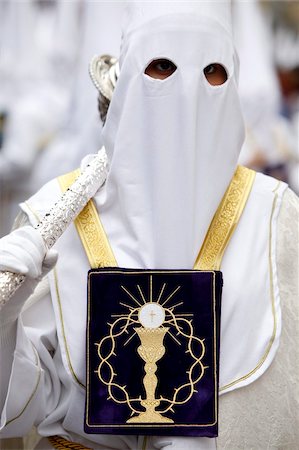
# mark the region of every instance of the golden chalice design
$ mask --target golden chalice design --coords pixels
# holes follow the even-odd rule
[[[120,286],[134,302],[134,307],[123,302],[118,303],[130,310],[127,314],[111,314],[115,319],[110,325],[109,334],[102,339],[97,345],[100,362],[97,371],[100,381],[107,386],[108,394],[108,399],[120,404],[127,404],[131,411],[131,416],[125,423],[174,423],[173,419],[163,416],[169,411],[174,412],[173,406],[185,404],[196,391],[195,386],[203,376],[207,367],[203,365],[202,360],[205,354],[205,347],[204,340],[195,336],[192,323],[193,314],[187,313],[175,313],[175,308],[184,303],[182,302],[169,306],[165,306],[180,289],[179,285],[163,300],[163,294],[166,289],[166,283],[163,284],[159,294],[154,301],[153,297],[152,274],[149,278],[150,292],[148,302],[139,284],[136,288],[141,298],[138,298],[124,286]],[[186,382],[174,390],[174,396],[170,399],[156,393],[158,382],[156,374],[158,361],[165,355],[164,337],[168,334],[178,345],[182,345],[180,341],[172,332],[173,331],[186,342],[187,350],[190,355],[191,366],[186,371]],[[116,382],[117,377],[111,361],[112,357],[116,357],[116,340],[125,333],[130,336],[123,345],[126,346],[137,335],[141,344],[137,348],[138,355],[144,362],[144,370],[145,374],[142,380],[146,397],[131,398],[127,390],[127,385],[123,386]]]
[[[146,394],[146,399],[142,400],[141,404],[145,409],[145,411],[127,421],[129,423],[150,423],[154,422],[173,423],[172,419],[164,417],[154,409],[160,405],[160,400],[156,399],[155,394],[158,381],[155,374],[157,369],[156,362],[162,358],[165,352],[165,348],[163,342],[165,335],[170,328],[161,326],[165,319],[165,310],[161,305],[151,302],[141,307],[138,317],[140,322],[144,327],[134,328],[140,339],[141,344],[137,349],[138,354],[145,362],[144,368],[146,373],[143,379],[143,382]]]

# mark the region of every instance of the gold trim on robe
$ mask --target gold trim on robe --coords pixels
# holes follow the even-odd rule
[[[213,218],[195,263],[194,268],[201,270],[220,270],[221,262],[226,248],[240,219],[242,213],[244,209],[252,187],[256,174],[253,170],[240,166],[238,166],[227,190]]]
[[[91,199],[86,205],[74,222],[86,253],[91,267],[93,268],[106,267],[116,267],[117,263],[103,227],[96,209],[94,202]],[[75,180],[80,174],[80,170],[78,169],[57,178],[62,191],[66,191],[67,189]]]
[[[224,252],[243,212],[255,178],[255,172],[242,166],[238,166],[227,190],[214,216],[194,265],[194,270],[219,270]],[[117,263],[103,227],[101,223],[95,205],[91,199],[83,210],[75,220],[76,227],[89,261],[91,268],[108,267],[117,267]],[[57,178],[63,192],[72,184],[81,172],[77,170]]]

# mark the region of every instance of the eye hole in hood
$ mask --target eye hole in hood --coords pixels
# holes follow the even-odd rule
[[[212,63],[207,66],[203,70],[205,77],[209,83],[210,84],[214,86],[221,85],[225,83],[227,81],[228,77],[226,69],[221,64],[217,63]]]
[[[151,61],[149,64],[146,68],[144,73],[152,78],[156,79],[160,79],[162,80],[167,78],[171,75],[176,71],[177,67],[173,62],[167,59],[160,59],[162,58]]]

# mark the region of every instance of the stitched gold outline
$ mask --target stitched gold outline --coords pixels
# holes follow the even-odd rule
[[[55,289],[57,297],[59,309],[59,313],[60,319],[63,338],[65,345],[66,354],[69,368],[73,377],[78,384],[83,388],[86,389],[86,386],[80,381],[75,372],[72,365],[68,346],[65,332],[63,316],[61,300],[59,291],[58,282],[58,276],[56,266],[53,271],[54,273],[54,277]]]
[[[271,259],[272,251],[272,225],[273,217],[276,206],[278,196],[277,192],[281,184],[280,180],[274,190],[273,188],[274,198],[271,213],[269,227],[269,245],[268,258],[270,277],[270,287],[271,305],[273,320],[273,331],[266,349],[264,354],[258,363],[257,366],[245,375],[219,388],[219,393],[230,387],[240,382],[245,380],[255,373],[264,363],[270,351],[274,341],[276,335],[277,325],[277,320],[275,306],[275,302],[273,284],[273,276],[272,257]]]
[[[89,403],[89,352],[87,352],[87,359],[86,402],[86,409],[85,407],[86,414],[85,423],[91,428],[103,428],[107,427],[114,428],[129,428],[133,427],[148,428],[156,428],[191,427],[203,427],[214,426],[217,422],[218,401],[217,388],[217,367],[215,363],[215,355],[217,346],[216,343],[216,310],[215,287],[215,271],[211,270],[203,270],[202,273],[209,273],[213,274],[212,280],[213,292],[213,313],[214,335],[214,388],[215,392],[214,413],[214,422],[206,424],[165,424],[161,425],[155,424],[125,424],[117,425],[119,424],[92,425],[88,423]],[[124,270],[112,270],[99,270],[98,272],[94,271],[88,274],[88,293],[87,330],[87,349],[90,345],[89,327],[90,323],[90,295],[89,282],[91,275],[97,273],[116,274],[114,273],[123,274]],[[161,270],[144,270],[141,274],[162,274],[169,273],[169,271]],[[171,273],[175,274],[190,273],[194,273],[194,270],[171,270]],[[141,272],[129,271],[128,275],[137,275]]]
[[[5,423],[5,426],[7,426],[11,423],[16,420],[24,413],[34,396],[37,391],[40,382],[41,374],[41,369],[40,362],[37,351],[35,347],[31,341],[30,342],[32,347],[34,351],[36,367],[38,371],[38,375],[37,380],[35,387],[25,405],[19,414],[13,418],[9,420]]]

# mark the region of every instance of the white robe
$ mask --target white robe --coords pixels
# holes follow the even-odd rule
[[[221,335],[222,345],[220,360],[220,388],[232,381],[229,377],[235,375],[245,375],[244,379],[223,390],[224,394],[220,398],[219,435],[217,449],[278,448],[295,449],[298,441],[298,432],[295,425],[296,411],[296,390],[294,382],[298,358],[295,335],[295,301],[297,285],[293,262],[297,263],[295,197],[283,185],[278,189],[277,203],[273,202],[273,191],[278,181],[258,174],[242,218],[226,251],[222,267],[224,274],[223,311]],[[53,272],[50,277],[51,295],[47,280],[43,281],[26,304],[17,326],[17,341],[9,387],[1,421],[1,437],[21,436],[27,433],[34,423],[42,436],[57,434],[96,449],[142,449],[143,437],[123,436],[87,435],[83,433],[85,364],[83,350],[84,346],[85,322],[81,320],[86,301],[83,293],[86,287],[85,277],[89,264],[72,225],[57,245],[60,255],[55,278]],[[268,332],[274,326],[266,308],[264,321],[256,320],[256,330],[251,330],[252,345],[239,348],[234,342],[229,343],[226,336],[233,329],[240,334],[234,337],[236,344],[252,325],[252,318],[257,312],[247,308],[247,328],[242,321],[237,304],[229,304],[237,310],[227,308],[226,302],[233,297],[257,305],[264,302],[269,293],[255,292],[255,285],[262,290],[264,269],[268,267],[269,257],[274,268],[272,276],[277,327],[269,353],[259,369],[255,362],[260,353],[259,345],[267,347]],[[22,207],[33,224],[37,221],[37,214],[42,214],[59,194],[58,182],[52,181]],[[165,448],[173,450],[214,448],[214,440],[205,438],[171,438],[158,442],[156,438],[149,438],[146,449]],[[282,334],[278,351],[280,320],[279,296],[281,298],[283,321]],[[253,283],[243,277],[249,268]],[[74,270],[79,267],[82,279],[78,280]],[[46,449],[48,444],[43,441],[40,448]],[[269,238],[272,243],[272,250],[269,256]],[[230,343],[231,357],[226,357]],[[69,313],[62,322],[61,317],[65,312]],[[281,199],[282,209],[278,218]],[[256,293],[260,301],[255,302]]]

